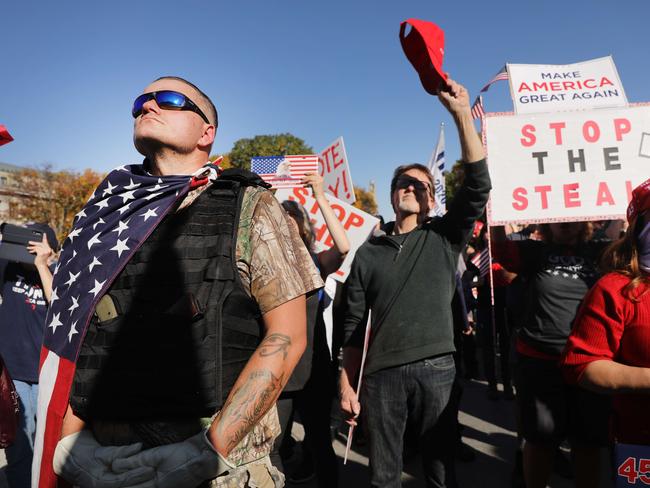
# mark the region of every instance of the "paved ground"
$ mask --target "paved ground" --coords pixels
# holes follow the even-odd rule
[[[465,390],[461,407],[460,421],[465,427],[463,433],[465,442],[476,451],[476,459],[469,463],[457,463],[457,468],[460,488],[507,488],[511,486],[510,482],[516,444],[516,438],[514,420],[514,404],[503,399],[496,401],[487,401],[485,384],[475,381],[465,382]],[[341,465],[345,446],[338,438],[335,442],[335,449],[341,461],[340,470],[341,488],[362,488],[368,486],[368,463],[364,448],[355,446],[346,466]],[[423,486],[420,476],[419,460],[415,459],[406,466],[403,475],[403,488],[413,488]],[[549,486],[553,488],[566,488],[574,486],[572,482],[556,475]],[[4,453],[0,449],[0,488],[8,488],[2,472],[5,465]],[[316,482],[297,485],[287,485],[308,488],[317,488]],[[301,429],[298,425],[294,430],[294,435],[297,439],[302,437]],[[603,487],[612,485],[604,482]]]

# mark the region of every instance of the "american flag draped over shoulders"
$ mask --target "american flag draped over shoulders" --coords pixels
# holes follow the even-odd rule
[[[74,219],[72,229],[65,241],[54,273],[52,296],[46,319],[43,345],[41,350],[39,383],[38,422],[34,451],[32,486],[36,488],[55,488],[57,479],[52,468],[53,454],[60,436],[63,418],[67,408],[78,355],[89,322],[96,305],[134,253],[162,220],[187,194],[190,189],[217,177],[217,166],[206,165],[193,175],[167,176],[151,176],[142,165],[121,166],[110,172]]]

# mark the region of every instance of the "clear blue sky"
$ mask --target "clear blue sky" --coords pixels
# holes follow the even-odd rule
[[[602,0],[461,2],[364,0],[194,1],[30,1],[5,2],[0,13],[0,120],[17,140],[0,148],[0,161],[21,165],[52,163],[58,168],[108,170],[118,165],[142,160],[132,145],[131,102],[152,79],[162,75],[180,75],[193,81],[211,97],[220,111],[220,125],[213,153],[229,152],[235,140],[260,134],[290,132],[302,138],[317,151],[340,135],[344,136],[354,183],[366,187],[371,179],[376,181],[381,212],[392,217],[387,194],[392,169],[401,162],[426,162],[435,146],[440,121],[447,125],[447,167],[460,156],[452,121],[437,101],[422,89],[417,76],[403,54],[398,39],[399,22],[410,17],[432,20],[446,32],[445,70],[467,87],[473,98],[486,81],[506,63],[565,64],[612,54],[630,102],[650,101],[649,35],[650,2],[646,0],[607,2]],[[506,81],[493,86],[484,99],[487,111],[507,111],[512,108]]]

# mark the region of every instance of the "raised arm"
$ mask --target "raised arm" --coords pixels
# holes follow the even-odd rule
[[[481,141],[475,129],[471,112],[469,95],[467,91],[463,86],[451,79],[447,79],[447,89],[439,91],[438,96],[441,102],[451,114],[457,127],[460,140],[462,155],[462,160],[467,163],[473,163],[485,159],[485,152]]]
[[[333,247],[318,254],[318,259],[322,278],[324,279],[330,274],[336,271],[341,265],[350,249],[350,245],[344,228],[332,209],[324,193],[322,177],[316,173],[306,174],[302,182],[310,186],[326,223],[328,230],[333,242]]]
[[[47,236],[44,234],[41,242],[35,241],[29,241],[27,248],[30,253],[35,254],[35,265],[39,274],[45,298],[49,304],[51,300],[53,276],[49,268],[50,262],[54,255],[54,252],[48,243]]]
[[[451,243],[461,247],[465,244],[476,221],[483,213],[491,187],[490,180],[485,161],[485,153],[481,141],[475,128],[471,114],[468,92],[463,86],[448,78],[446,89],[439,92],[439,99],[452,116],[458,131],[461,147],[465,176],[462,184],[450,205],[447,213],[442,220],[443,232]]]

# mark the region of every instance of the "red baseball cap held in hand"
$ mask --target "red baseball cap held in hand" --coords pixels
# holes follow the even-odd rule
[[[444,31],[431,22],[415,19],[408,19],[400,24],[400,41],[405,54],[418,73],[423,86],[428,93],[436,95],[439,87],[447,78],[442,68],[444,53]],[[407,25],[412,27],[411,31],[405,36]]]
[[[641,214],[650,209],[650,179],[648,179],[633,190],[632,194],[632,198],[628,206],[627,213],[627,220],[630,222]]]

